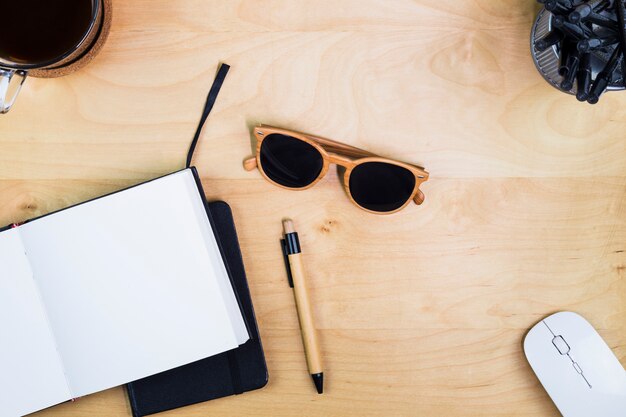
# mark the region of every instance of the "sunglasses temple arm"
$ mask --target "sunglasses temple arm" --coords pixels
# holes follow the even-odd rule
[[[373,157],[377,157],[380,155],[352,146],[348,145],[328,139],[312,135],[305,135],[307,136],[323,146],[327,151],[350,157],[357,158]],[[417,165],[412,165],[422,170],[424,170],[423,166]]]
[[[377,155],[359,148],[348,145],[328,139],[316,136],[310,135],[305,135],[307,136],[323,146],[327,151],[340,154],[347,156],[358,158],[363,157],[373,157]]]
[[[243,166],[246,171],[251,171],[257,168],[257,161],[256,157],[252,157],[245,160],[244,159]]]

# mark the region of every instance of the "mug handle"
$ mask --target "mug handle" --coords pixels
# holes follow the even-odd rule
[[[14,103],[19,92],[27,76],[27,72],[22,70],[6,69],[0,68],[0,114],[4,114],[9,111]]]

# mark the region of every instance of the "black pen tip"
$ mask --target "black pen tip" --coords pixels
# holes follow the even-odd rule
[[[322,394],[323,392],[323,382],[324,376],[323,378],[323,373],[318,373],[316,374],[311,374],[314,383],[317,390],[318,394]]]

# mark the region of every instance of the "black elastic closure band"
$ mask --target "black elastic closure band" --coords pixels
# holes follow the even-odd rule
[[[242,386],[241,374],[240,367],[240,362],[237,356],[237,350],[231,350],[227,352],[227,357],[231,379],[232,386],[234,394],[237,395],[241,394],[245,392]]]
[[[219,69],[208,95],[203,112],[203,113],[188,152],[186,163],[186,168],[190,167],[195,149],[199,140],[202,131],[208,117],[215,103],[223,83],[230,69],[230,66],[226,64],[222,64]]]

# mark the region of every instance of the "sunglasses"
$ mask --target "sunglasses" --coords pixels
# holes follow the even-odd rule
[[[412,201],[418,205],[423,203],[425,197],[418,187],[427,180],[430,174],[422,167],[384,158],[364,150],[331,140],[279,128],[261,125],[253,130],[257,141],[257,156],[244,161],[244,167],[248,172],[258,168],[266,179],[277,186],[292,190],[302,190],[310,188],[324,177],[333,163],[345,169],[343,176],[343,183],[350,200],[363,210],[377,214],[392,214],[404,208]]]

